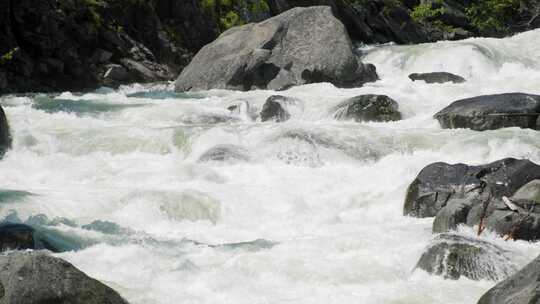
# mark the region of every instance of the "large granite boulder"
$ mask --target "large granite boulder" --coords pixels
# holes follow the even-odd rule
[[[436,237],[426,249],[418,262],[416,267],[422,269],[431,274],[442,276],[449,279],[458,279],[463,276],[473,280],[488,280],[499,281],[515,273],[517,269],[509,257],[511,255],[503,249],[497,246],[482,240],[455,234],[441,234]]]
[[[483,295],[478,302],[478,304],[535,304],[540,303],[540,256],[534,260],[518,272],[501,282],[500,282]]]
[[[448,82],[457,83],[461,83],[467,81],[463,77],[453,74],[446,72],[432,72],[428,73],[413,73],[408,76],[413,82],[419,80],[424,81],[427,83],[444,83]]]
[[[540,130],[540,95],[536,95],[520,93],[505,93],[507,94],[489,95],[481,96],[459,100],[454,102],[434,115],[443,128],[468,128],[479,131],[496,129],[508,127],[513,127],[528,128]]]
[[[11,146],[11,137],[10,133],[9,126],[5,113],[1,106],[0,107],[0,159],[4,154]]]
[[[214,41],[200,50],[189,65],[182,71],[175,84],[176,91],[219,89],[231,89],[240,90],[263,89],[281,90],[297,85],[320,82],[330,82],[339,87],[356,87],[370,81],[375,81],[377,77],[374,66],[362,64],[354,53],[351,41],[342,23],[333,16],[330,7],[321,7],[295,8],[262,22],[233,28],[225,32]]]
[[[6,255],[0,255],[0,300],[0,304],[33,304],[56,303],[85,304],[124,304],[128,303],[116,291],[85,274],[64,260],[41,253],[14,252]]]
[[[374,121],[381,122],[401,120],[401,114],[399,111],[399,106],[397,102],[391,98],[385,95],[366,94],[350,98],[341,103],[334,108],[332,110],[336,119],[345,120],[354,120],[358,122],[369,121]]]

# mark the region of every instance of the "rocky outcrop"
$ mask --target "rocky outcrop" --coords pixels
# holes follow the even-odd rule
[[[458,279],[463,276],[473,280],[488,280],[499,281],[515,273],[517,270],[506,251],[497,246],[482,240],[455,234],[441,234],[434,238],[432,242],[426,249],[417,263],[416,268],[422,269],[431,274],[442,276],[449,279]]]
[[[2,107],[0,105],[0,158],[4,155],[7,150],[11,147],[11,143],[12,141],[7,118],[4,111]]]
[[[540,239],[540,211],[535,202],[529,199],[523,199],[535,194],[523,195],[528,193],[540,176],[540,166],[527,160],[520,160],[508,158],[485,165],[479,166],[469,166],[462,164],[451,165],[444,163],[434,163],[423,169],[413,183],[409,186],[405,203],[404,214],[417,217],[435,217],[433,225],[433,232],[438,233],[454,229],[461,224],[471,226],[481,225],[480,230],[488,228],[508,238],[530,240]],[[513,197],[515,192],[520,197]]]
[[[0,93],[71,90],[80,90],[94,88],[103,85],[115,85],[137,81],[155,81],[171,79],[187,62],[186,55],[187,51],[175,46],[156,14],[152,2],[142,1],[114,1],[110,0],[98,1],[71,0],[63,1],[40,0],[24,0],[20,1],[3,1],[0,5],[1,26],[3,30],[0,34]]]
[[[463,77],[453,74],[446,72],[432,72],[430,73],[414,73],[409,75],[408,77],[413,81],[421,80],[426,82],[427,83],[444,83],[446,82],[461,83],[466,81]]]
[[[277,122],[282,122],[287,120],[290,118],[290,114],[287,110],[287,104],[294,103],[293,99],[284,96],[278,95],[273,95],[268,98],[262,108],[260,115],[261,121],[267,121],[271,120]]]
[[[199,51],[190,64],[183,71],[175,83],[176,91],[203,90],[219,88],[240,90],[263,89],[281,90],[297,85],[320,82],[330,82],[339,87],[354,87],[377,79],[374,66],[362,64],[353,52],[352,45],[343,25],[334,17],[329,7],[310,7],[308,8],[296,8],[260,23],[236,27],[225,32],[215,41]]]
[[[540,130],[540,95],[536,95],[520,93],[505,93],[507,94],[489,95],[481,96],[459,100],[454,102],[434,115],[443,128],[468,128],[479,131],[490,130],[508,127],[516,127]]]
[[[399,106],[396,101],[385,95],[378,95],[368,94],[366,95],[362,95],[351,98],[341,103],[331,110],[335,113],[335,118],[342,120],[354,120],[358,122],[371,121],[383,122],[401,120],[401,114],[399,111]]]
[[[518,272],[493,287],[482,296],[478,302],[478,304],[529,304],[538,303],[540,296],[540,256],[534,260]]]
[[[39,304],[46,303],[99,304],[105,303],[112,304],[128,304],[116,291],[85,274],[66,261],[42,253],[16,252],[0,256],[0,288],[0,304]]]

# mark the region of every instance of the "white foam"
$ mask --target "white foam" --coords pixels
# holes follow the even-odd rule
[[[132,303],[387,303],[473,303],[494,283],[465,280],[449,281],[412,270],[431,237],[431,219],[416,219],[401,216],[406,188],[422,167],[436,161],[482,164],[506,157],[528,158],[540,164],[540,144],[537,131],[513,128],[483,132],[467,130],[442,130],[432,115],[456,99],[483,94],[516,91],[540,94],[540,29],[505,39],[477,39],[410,46],[388,45],[370,48],[364,60],[377,66],[381,80],[356,89],[338,89],[329,84],[315,84],[295,87],[283,92],[262,91],[238,92],[219,90],[200,93],[204,98],[190,96],[162,99],[126,96],[135,92],[167,89],[170,85],[132,85],[104,94],[91,93],[80,96],[65,92],[58,98],[137,106],[95,115],[44,112],[31,107],[32,99],[9,96],[1,99],[12,127],[14,147],[0,163],[0,184],[3,188],[24,190],[38,194],[18,203],[0,206],[3,215],[15,208],[22,217],[43,212],[50,217],[62,216],[86,223],[99,219],[112,221],[161,242],[135,242],[115,246],[102,244],[78,252],[60,254],[89,274],[115,287]],[[344,99],[364,93],[385,94],[399,102],[405,120],[388,123],[335,122],[329,110]],[[261,123],[251,119],[246,112],[229,113],[227,107],[239,101],[248,101],[250,111],[258,112],[269,95],[278,94],[300,99],[303,111],[293,111],[291,120],[283,123]],[[251,161],[196,163],[201,153],[218,144],[235,144],[249,151]],[[262,238],[278,242],[274,248],[257,251],[224,250],[202,246],[177,246],[183,238],[214,244],[246,241]],[[469,81],[462,84],[429,84],[409,81],[408,73],[440,70],[461,74]],[[503,243],[519,252],[516,263],[522,265],[539,253],[535,245],[523,242]],[[239,118],[214,124],[203,121],[186,123],[186,114],[196,118],[217,115]],[[185,203],[182,198],[184,193],[198,193]],[[486,234],[489,241],[501,243],[497,236]]]

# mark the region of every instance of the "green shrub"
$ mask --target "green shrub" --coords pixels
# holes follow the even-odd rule
[[[428,21],[429,19],[433,19],[439,17],[445,11],[442,7],[434,9],[430,3],[422,3],[415,7],[411,13],[411,16],[413,20],[420,23]]]
[[[12,60],[14,55],[19,49],[17,46],[16,48],[14,48],[8,52],[4,54],[0,57],[0,65],[4,65],[8,63]]]
[[[229,11],[222,17],[220,17],[220,22],[223,29],[226,30],[232,27],[242,25],[244,24],[244,22],[237,13],[233,11]]]
[[[508,23],[517,13],[520,4],[519,0],[479,0],[466,9],[467,16],[473,25],[481,31],[491,30],[500,31],[504,31],[506,28]]]

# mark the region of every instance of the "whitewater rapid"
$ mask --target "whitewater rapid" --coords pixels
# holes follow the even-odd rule
[[[131,303],[396,303],[430,303],[453,304],[473,303],[496,282],[462,279],[454,281],[412,270],[430,239],[432,219],[405,218],[402,214],[405,189],[423,167],[433,162],[483,164],[507,157],[526,158],[540,164],[540,132],[515,128],[481,132],[441,129],[432,115],[456,99],[486,94],[513,92],[540,93],[540,29],[504,39],[478,39],[407,46],[386,45],[362,47],[363,61],[375,64],[381,80],[355,89],[338,89],[327,83],[295,87],[279,93],[297,99],[291,119],[283,124],[253,120],[272,91],[237,92],[220,90],[175,94],[170,84],[134,85],[82,94],[67,92],[52,95],[2,96],[0,102],[7,114],[13,137],[13,148],[0,162],[0,188],[28,192],[14,200],[0,200],[0,217],[16,214],[22,220],[43,213],[50,219],[61,216],[77,224],[51,227],[86,244],[82,250],[56,254],[120,292]],[[399,103],[404,120],[385,123],[362,123],[335,121],[331,109],[345,98],[367,93],[388,95]],[[512,252],[513,262],[521,267],[540,253],[539,246],[522,241],[506,242],[488,232],[482,237]],[[407,79],[412,72],[448,71],[469,79],[463,84],[428,84]],[[238,145],[248,160],[200,162],[198,158],[215,145]],[[80,228],[98,219],[121,225],[121,231],[110,234]],[[205,246],[253,241],[249,246]],[[474,235],[472,228],[461,228],[459,234]],[[230,105],[240,105],[237,113],[226,110]]]

